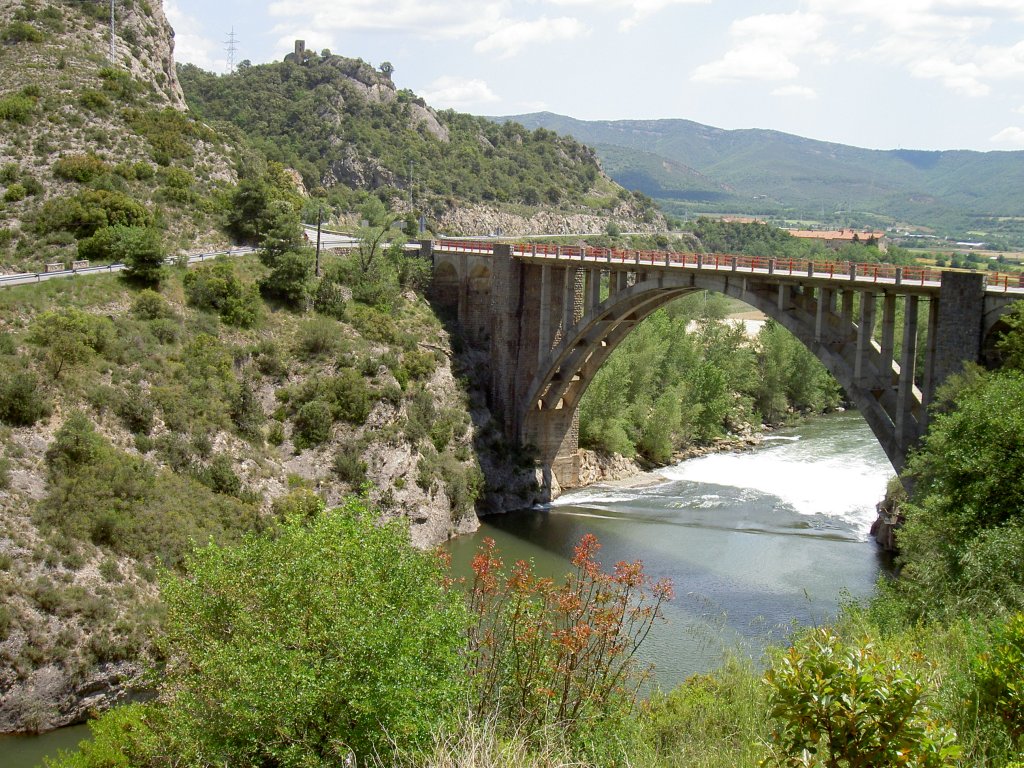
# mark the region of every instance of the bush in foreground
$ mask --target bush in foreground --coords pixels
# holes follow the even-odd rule
[[[431,732],[457,712],[464,695],[461,652],[466,613],[459,593],[445,589],[441,561],[408,545],[406,528],[399,523],[379,524],[360,500],[350,499],[343,508],[284,522],[276,537],[251,537],[238,547],[224,548],[212,545],[196,552],[187,565],[190,578],[166,581],[168,663],[166,692],[172,734],[203,764],[302,766],[338,766],[351,749],[359,758],[390,751],[394,742],[408,749],[429,744]]]

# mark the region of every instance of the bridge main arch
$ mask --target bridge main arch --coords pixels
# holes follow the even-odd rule
[[[852,266],[845,272],[816,272],[813,264],[781,271],[775,261],[741,268],[736,257],[717,257],[714,264],[703,264],[700,255],[680,264],[669,254],[615,260],[592,257],[587,249],[570,249],[570,254],[487,244],[489,262],[491,406],[510,439],[535,447],[549,488],[579,485],[578,408],[582,395],[615,348],[649,315],[677,298],[696,291],[713,290],[748,303],[792,332],[829,370],[864,417],[895,468],[901,470],[908,453],[927,429],[928,406],[937,385],[966,362],[980,360],[985,332],[1014,296],[987,296],[983,274],[944,272],[940,280],[903,281],[902,269],[881,280]],[[480,293],[484,272],[465,261],[464,297],[470,294],[473,273]],[[923,370],[917,371],[918,338],[925,337]],[[608,296],[602,299],[602,279],[608,280]],[[481,244],[473,244],[472,258],[476,258]]]

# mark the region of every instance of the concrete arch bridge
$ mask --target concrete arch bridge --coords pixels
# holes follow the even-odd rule
[[[712,290],[739,299],[783,325],[808,347],[835,377],[866,420],[897,471],[928,427],[928,408],[939,384],[969,361],[981,362],[1010,303],[1024,297],[1020,276],[957,272],[873,264],[809,262],[750,257],[445,240],[422,242],[422,253],[433,260],[433,300],[454,312],[466,342],[490,355],[490,405],[512,441],[536,447],[548,486],[572,487],[579,484],[578,406],[583,393],[609,355],[636,326],[657,309],[690,292]],[[926,319],[924,370],[917,372],[919,315]],[[609,294],[601,298],[602,275],[608,278]]]

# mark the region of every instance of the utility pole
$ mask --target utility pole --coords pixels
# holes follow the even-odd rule
[[[227,53],[227,66],[228,74],[233,74],[235,71],[235,57],[237,50],[237,43],[239,42],[235,35],[233,25],[225,43],[225,49]]]
[[[315,277],[319,278],[321,274],[320,262],[321,244],[321,236],[322,218],[323,212],[322,205],[318,204],[317,236],[315,264]]]
[[[115,62],[115,17],[114,0],[110,0],[110,32],[109,53],[109,57],[112,64],[116,63]]]

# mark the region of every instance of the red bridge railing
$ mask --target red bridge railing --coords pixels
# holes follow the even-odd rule
[[[687,267],[714,270],[737,270],[785,275],[795,275],[870,282],[900,283],[906,285],[922,285],[940,282],[942,270],[928,267],[906,266],[899,267],[892,264],[839,261],[815,261],[800,259],[784,259],[715,253],[703,254],[649,250],[633,250],[531,243],[510,243],[512,251],[517,256],[550,258],[621,265]],[[435,249],[485,255],[493,253],[495,243],[491,241],[442,240],[434,242]],[[985,272],[985,280],[988,290],[1004,291],[1024,289],[1024,274]]]

